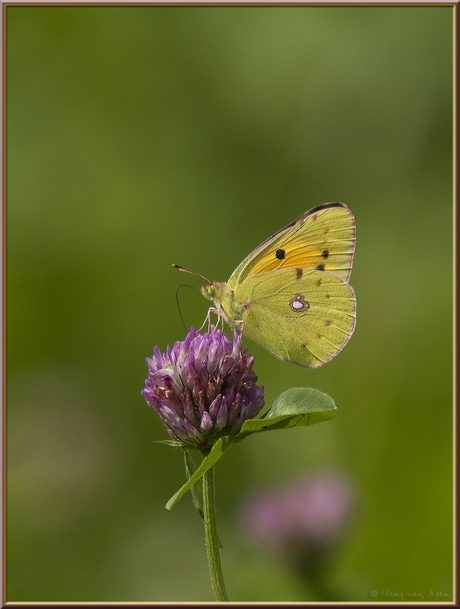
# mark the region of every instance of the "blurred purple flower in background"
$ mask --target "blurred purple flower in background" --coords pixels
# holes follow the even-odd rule
[[[253,370],[254,359],[247,350],[242,350],[241,337],[235,330],[233,343],[220,331],[211,326],[211,331],[202,334],[192,328],[183,342],[176,342],[172,349],[168,347],[163,355],[157,346],[152,357],[147,359],[149,373],[145,389],[141,392],[150,407],[155,410],[165,425],[171,438],[188,448],[196,448],[206,455],[219,437],[237,435],[245,421],[255,417],[264,406],[264,389],[256,384],[257,378]]]
[[[297,568],[305,575],[314,571],[337,543],[349,525],[354,506],[354,494],[348,481],[338,473],[310,474],[300,481],[274,490],[260,491],[247,498],[241,506],[240,517],[243,528],[249,538]]]

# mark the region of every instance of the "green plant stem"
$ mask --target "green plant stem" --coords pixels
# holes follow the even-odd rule
[[[214,475],[214,467],[211,467],[203,476],[203,511],[204,519],[205,539],[212,586],[215,597],[217,601],[229,601],[225,587],[220,559],[219,545],[219,541],[217,533],[216,520],[215,498]]]

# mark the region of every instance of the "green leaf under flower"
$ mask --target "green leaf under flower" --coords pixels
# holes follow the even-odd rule
[[[332,398],[326,394],[312,388],[292,388],[282,393],[275,401],[270,409],[260,418],[251,419],[246,421],[236,439],[241,440],[254,433],[279,429],[284,429],[311,425],[336,418],[336,406]]]
[[[166,504],[166,509],[170,510],[179,500],[204,474],[209,468],[213,466],[232,442],[234,439],[224,436],[217,441],[212,448],[209,454],[205,457],[200,465],[187,481],[173,496]]]
[[[192,500],[194,507],[200,516],[204,521],[203,502],[203,494],[202,483],[201,479],[191,487]],[[197,469],[189,450],[185,449],[184,452],[184,457],[186,476],[188,480],[193,476]]]

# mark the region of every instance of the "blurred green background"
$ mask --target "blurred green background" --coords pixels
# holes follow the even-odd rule
[[[328,201],[345,201],[357,218],[357,246],[351,282],[357,294],[357,330],[345,350],[323,369],[307,370],[279,360],[247,340],[269,405],[282,390],[297,386],[312,386],[331,395],[339,408],[336,422],[254,437],[228,451],[217,466],[218,524],[227,589],[232,601],[321,601],[282,563],[251,545],[238,522],[238,508],[248,492],[285,483],[311,472],[338,471],[353,484],[357,505],[354,522],[329,568],[330,585],[341,592],[342,600],[394,600],[387,593],[423,595],[416,600],[452,599],[452,7],[51,7],[11,6],[6,9],[7,197],[7,600],[11,601],[212,601],[201,523],[187,495],[170,513],[163,506],[185,480],[181,452],[152,441],[167,438],[164,428],[140,395],[147,372],[145,357],[185,336],[175,300],[176,287],[185,282],[198,288],[202,282],[171,269],[173,261],[222,282],[255,246],[309,208]],[[187,328],[201,325],[209,305],[197,291],[182,289],[179,297]]]

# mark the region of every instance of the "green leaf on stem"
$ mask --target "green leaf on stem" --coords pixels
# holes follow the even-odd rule
[[[260,418],[252,419],[245,422],[236,440],[242,440],[253,433],[295,427],[307,426],[336,418],[336,405],[330,396],[312,388],[292,388],[282,393],[275,401],[271,408]]]
[[[179,500],[203,475],[210,467],[212,467],[223,454],[225,450],[229,447],[233,440],[227,436],[221,438],[215,443],[210,452],[203,460],[200,465],[187,481],[173,496],[166,504],[166,509],[170,510]]]
[[[196,510],[202,519],[204,520],[203,505],[203,494],[202,481],[200,478],[191,488],[192,501]],[[190,479],[197,469],[189,450],[185,449],[184,452],[184,456],[185,468],[187,480]]]

